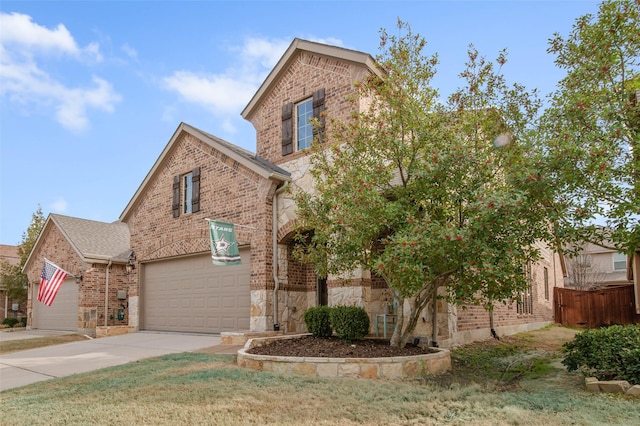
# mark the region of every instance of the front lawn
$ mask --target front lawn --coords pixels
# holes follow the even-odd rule
[[[454,372],[435,379],[429,378],[410,381],[392,381],[295,377],[241,369],[234,365],[235,356],[188,353],[160,357],[61,379],[57,379],[3,392],[0,396],[1,421],[14,425],[96,424],[251,425],[586,425],[620,425],[639,424],[640,401],[609,394],[594,394],[584,391],[582,375],[567,372],[559,363],[558,345],[540,343],[540,338],[548,329],[535,334],[529,333],[461,348],[454,351]]]

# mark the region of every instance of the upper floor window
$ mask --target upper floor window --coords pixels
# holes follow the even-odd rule
[[[182,204],[182,213],[192,213],[192,205],[193,183],[192,181],[193,173],[188,173],[182,176],[182,182],[183,191]]]
[[[626,271],[627,267],[627,257],[625,254],[619,253],[614,253],[613,255],[613,259],[614,271]]]
[[[325,108],[325,89],[319,89],[313,93],[312,97],[299,102],[295,105],[291,102],[283,105],[282,112],[282,155],[286,156],[298,150],[302,150],[310,147],[316,137],[323,139],[324,129],[324,119],[323,112]],[[314,118],[318,119],[320,123],[319,127],[313,125],[310,121]]]
[[[173,200],[172,205],[173,217],[179,217],[181,213],[184,214],[194,213],[199,211],[200,203],[200,168],[196,167],[192,171],[182,175],[174,176],[172,190]]]
[[[297,142],[296,147],[298,151],[310,147],[313,141],[313,126],[311,121],[313,118],[312,98],[296,104],[296,140]]]

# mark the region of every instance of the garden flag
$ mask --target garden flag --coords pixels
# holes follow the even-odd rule
[[[46,259],[42,271],[40,284],[38,294],[38,300],[48,306],[51,306],[55,298],[60,287],[66,278],[68,273]]]
[[[212,258],[213,265],[220,265],[224,266],[229,265],[236,265],[241,263],[241,260],[238,246],[235,235],[234,225],[228,223],[209,220]]]

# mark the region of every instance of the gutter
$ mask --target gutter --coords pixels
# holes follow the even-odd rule
[[[109,290],[110,270],[112,265],[112,261],[113,260],[109,259],[106,270],[105,296],[105,313],[104,326],[108,328],[108,317],[109,319],[108,310]]]
[[[280,329],[278,314],[278,293],[279,289],[278,268],[278,251],[277,230],[278,232],[277,212],[278,208],[277,197],[287,186],[283,185],[276,189],[273,196],[272,203],[272,264],[274,284],[273,299],[273,327],[274,331],[279,331]]]

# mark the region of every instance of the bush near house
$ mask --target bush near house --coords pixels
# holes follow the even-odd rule
[[[327,306],[315,306],[306,310],[303,317],[307,330],[316,337],[330,337],[333,331],[330,322],[330,314],[331,308]]]
[[[8,317],[4,319],[2,323],[3,325],[7,325],[10,328],[14,327],[15,324],[19,322],[18,319]]]
[[[349,342],[362,339],[368,334],[370,323],[369,316],[363,308],[355,306],[333,306],[330,311],[330,321],[333,329],[342,340]]]
[[[303,317],[308,332],[317,337],[331,337],[334,331],[339,338],[345,341],[349,342],[362,339],[368,334],[370,323],[369,316],[363,308],[354,306],[336,306],[332,307],[324,306],[316,306],[306,310]]]
[[[632,384],[640,384],[640,325],[629,325],[625,326],[615,325],[610,327],[591,330],[587,330],[575,336],[574,340],[563,344],[563,351],[567,354],[562,362],[567,367],[568,371],[580,370],[587,376],[595,377],[599,380],[626,380]]]

